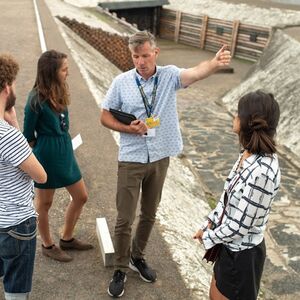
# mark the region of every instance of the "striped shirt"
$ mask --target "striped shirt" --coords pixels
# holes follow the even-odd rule
[[[36,216],[35,210],[33,204],[33,195],[34,197],[33,182],[29,176],[29,175],[22,171],[18,166],[28,158],[32,152],[26,140],[20,131],[10,125],[5,121],[0,119],[0,228],[5,228],[19,224],[31,217]]]
[[[156,133],[154,137],[145,138],[137,134],[120,133],[119,161],[144,163],[157,161],[166,157],[178,155],[182,150],[182,139],[180,130],[176,105],[176,91],[182,87],[180,79],[180,72],[183,70],[173,65],[168,66],[156,66],[156,73],[147,80],[140,76],[135,69],[130,70],[117,76],[112,83],[106,95],[105,100],[102,104],[102,108],[106,110],[110,108],[116,109],[120,109],[125,112],[130,113],[135,115],[137,119],[145,121],[147,117],[146,111],[141,94],[136,82],[136,76],[140,82],[149,102],[151,102],[153,89],[156,77],[158,76],[158,82],[156,96],[153,104],[153,115],[159,117],[161,125],[155,128]]]
[[[228,200],[222,224],[214,229],[208,229],[204,231],[202,239],[206,250],[221,242],[232,251],[239,251],[251,248],[261,243],[263,239],[263,235],[267,224],[272,203],[278,191],[280,180],[280,172],[277,155],[263,156],[254,154],[247,158],[243,163],[243,167],[240,171],[236,171],[240,159],[237,160],[230,173],[225,183],[223,194],[215,209],[209,214],[208,219],[212,221],[214,225],[218,224],[224,208],[224,195],[227,190]]]

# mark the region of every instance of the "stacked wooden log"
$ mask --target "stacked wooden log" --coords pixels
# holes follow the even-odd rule
[[[74,19],[69,19],[66,17],[56,17],[71,29],[83,39],[97,50],[104,56],[121,70],[126,71],[133,68],[133,65],[130,52],[128,48],[128,37],[110,33],[105,31],[100,28],[93,28],[83,23],[80,23]]]
[[[233,56],[252,61],[257,61],[268,42],[271,29],[247,24],[242,24],[237,20],[233,22],[219,19],[211,18],[207,16],[196,15],[168,9],[162,9],[160,16],[160,25],[159,34],[161,38],[169,39],[181,43],[186,44],[216,52],[220,47],[221,45],[226,44],[230,47],[232,55]]]

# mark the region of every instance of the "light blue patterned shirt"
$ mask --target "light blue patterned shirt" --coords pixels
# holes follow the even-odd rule
[[[158,76],[158,86],[153,111],[153,115],[160,117],[160,126],[156,128],[155,137],[144,137],[136,134],[120,133],[120,138],[119,161],[126,162],[135,162],[144,163],[157,161],[166,157],[178,155],[182,150],[182,139],[179,124],[176,103],[176,90],[182,87],[180,79],[180,72],[183,70],[171,65],[170,66],[156,67],[156,73],[146,81],[133,69],[117,76],[113,81],[102,104],[102,108],[106,110],[110,108],[117,109],[135,115],[137,119],[145,121],[147,117],[146,110],[138,87],[135,78],[137,76],[141,84],[149,102],[151,103],[155,76]]]

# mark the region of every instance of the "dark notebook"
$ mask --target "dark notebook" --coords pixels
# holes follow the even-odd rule
[[[112,115],[119,121],[124,124],[129,125],[132,121],[136,120],[136,117],[132,114],[126,113],[122,111],[117,110],[110,108],[109,110]]]

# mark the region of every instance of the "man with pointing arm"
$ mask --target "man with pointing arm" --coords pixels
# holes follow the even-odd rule
[[[126,280],[126,270],[128,266],[139,274],[142,279],[147,282],[154,282],[156,278],[156,272],[148,266],[144,258],[144,253],[155,219],[156,213],[161,197],[164,182],[169,164],[169,157],[178,155],[182,150],[182,141],[176,106],[176,91],[207,77],[223,67],[228,65],[231,59],[229,51],[223,46],[212,60],[202,62],[193,68],[181,69],[172,65],[162,67],[156,65],[157,58],[160,51],[152,34],[142,30],[129,38],[129,47],[135,68],[116,77],[112,83],[102,106],[101,122],[104,126],[121,133],[119,154],[116,204],[118,212],[114,236],[115,251],[114,274],[108,289],[108,294],[113,297],[121,297],[124,292],[124,284]],[[137,119],[133,121],[128,125],[122,123],[113,116],[109,109],[115,109],[135,115]],[[137,204],[141,192],[141,212],[135,235],[131,242],[131,229],[135,216]]]

